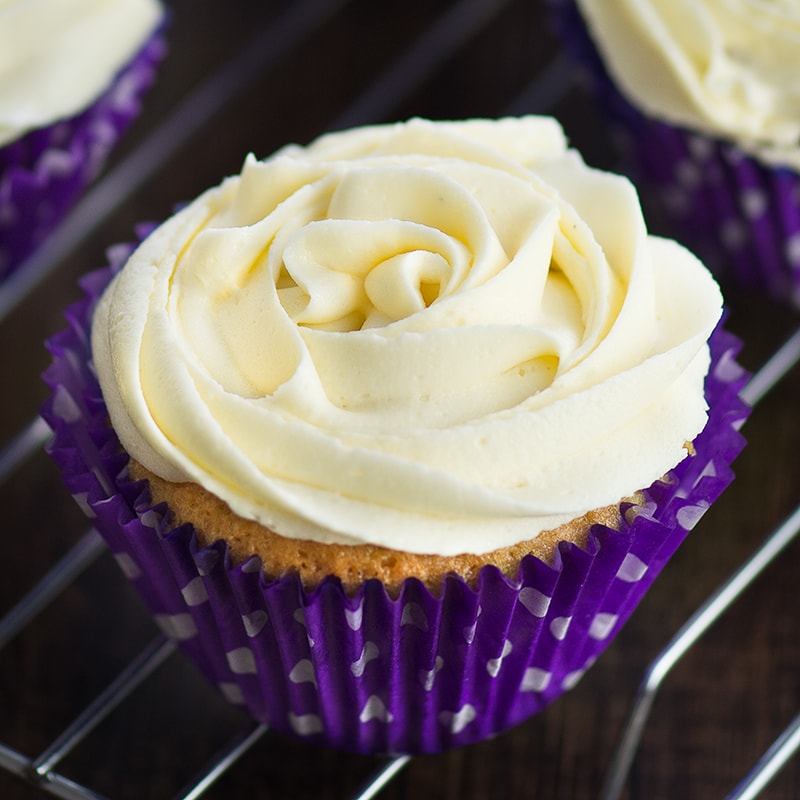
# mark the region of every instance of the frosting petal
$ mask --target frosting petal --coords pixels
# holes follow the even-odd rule
[[[0,5],[0,146],[12,141],[27,131],[72,116],[87,107],[108,87],[116,73],[130,60],[156,26],[162,14],[157,0],[1,0]]]
[[[800,87],[796,78],[797,54],[800,50],[800,6],[792,0],[577,0],[610,73],[630,101],[659,119],[693,128],[730,140],[767,161],[800,168]]]
[[[111,419],[128,453],[167,480],[194,480],[222,498],[239,515],[259,521],[285,535],[330,541],[371,543],[416,552],[484,552],[515,543],[645,488],[676,465],[707,420],[703,384],[709,360],[706,342],[722,311],[718,287],[697,259],[677,244],[647,235],[635,190],[625,179],[588,168],[567,145],[552,119],[531,117],[514,120],[433,123],[421,120],[331,134],[305,148],[289,147],[262,163],[248,157],[240,174],[211,189],[162,225],[140,246],[103,296],[93,324],[93,354]]]

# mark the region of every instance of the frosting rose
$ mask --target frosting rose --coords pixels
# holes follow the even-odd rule
[[[796,77],[800,42],[800,4],[795,0],[577,0],[607,67],[620,89],[633,103],[657,118],[698,129],[733,141],[768,162],[800,168],[800,83]]]
[[[157,0],[0,0],[0,145],[6,144],[28,131],[76,114],[92,103],[106,88],[120,68],[129,61],[155,27],[162,14]]]
[[[233,511],[289,536],[348,543],[365,542],[421,553],[484,552],[529,538],[652,484],[685,456],[684,445],[705,426],[703,382],[710,361],[706,341],[722,310],[718,287],[702,265],[678,244],[648,236],[633,186],[621,177],[590,169],[566,146],[561,128],[549,117],[441,123],[420,120],[330,134],[305,147],[289,146],[263,162],[249,156],[241,171],[187,206],[145,239],[105,293],[93,319],[93,354],[111,420],[127,452],[168,481],[195,481],[226,501]]]

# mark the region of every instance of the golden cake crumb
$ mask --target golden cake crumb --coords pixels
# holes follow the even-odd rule
[[[328,544],[285,537],[258,523],[235,515],[223,501],[197,484],[169,482],[157,476],[132,459],[129,473],[133,480],[148,480],[153,503],[167,503],[174,524],[192,523],[202,545],[206,546],[221,538],[227,542],[234,563],[240,563],[255,555],[260,556],[266,576],[272,578],[289,573],[297,573],[307,589],[314,587],[330,574],[339,577],[346,591],[355,591],[366,579],[375,578],[384,583],[390,593],[395,593],[406,578],[416,577],[432,590],[437,590],[447,573],[455,573],[474,586],[482,567],[492,564],[511,578],[515,578],[522,558],[530,554],[552,565],[558,542],[567,540],[585,548],[591,527],[597,523],[619,530],[621,517],[618,504],[594,510],[581,517],[529,540],[483,554],[465,554],[446,556],[409,553],[367,544],[351,545]]]

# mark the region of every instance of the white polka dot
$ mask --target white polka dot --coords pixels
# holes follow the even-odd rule
[[[360,722],[365,723],[374,719],[383,722],[388,723],[393,720],[393,716],[379,697],[372,695],[368,699],[359,716]]]
[[[244,697],[240,687],[236,684],[231,682],[219,682],[218,687],[228,702],[237,705],[244,705]]]
[[[155,510],[151,509],[140,515],[139,520],[142,525],[154,530],[157,529],[161,522],[162,517]]]
[[[477,626],[477,622],[472,625],[463,629],[463,634],[465,641],[470,645],[473,641],[475,636]]]
[[[38,167],[56,177],[70,175],[74,170],[74,164],[72,156],[67,152],[54,148],[50,148],[43,154]]]
[[[358,630],[362,626],[363,610],[363,597],[356,608],[352,610],[345,608],[345,615],[348,626],[354,631]]]
[[[720,230],[720,236],[725,247],[729,250],[737,250],[741,248],[747,240],[748,234],[746,226],[737,219],[730,219],[723,223]]]
[[[312,662],[308,659],[304,659],[295,664],[289,674],[290,681],[296,684],[307,683],[317,684],[314,668]]]
[[[434,668],[430,670],[420,670],[418,675],[420,683],[421,683],[426,691],[430,691],[433,687],[436,675],[442,668],[444,664],[444,660],[441,656],[437,656],[435,662]]]
[[[629,583],[634,583],[639,581],[645,575],[648,568],[646,564],[634,554],[627,553],[621,564],[616,577],[622,581]]]
[[[695,136],[688,136],[687,141],[688,149],[693,157],[698,160],[704,160],[710,157],[713,152],[713,145],[710,140],[703,137]]]
[[[154,619],[164,633],[170,638],[179,641],[184,641],[194,637],[197,633],[197,629],[193,619],[189,613],[172,615],[162,614],[155,614]]]
[[[487,671],[491,677],[496,677],[499,672],[503,659],[512,652],[513,648],[511,642],[505,639],[501,655],[497,658],[491,659],[490,658],[486,665]]]
[[[211,549],[206,549],[196,555],[195,559],[195,563],[201,576],[205,576],[211,574],[219,561],[219,551]]]
[[[226,653],[226,657],[229,667],[234,674],[257,674],[257,667],[254,652],[248,647],[242,647]]]
[[[303,626],[307,630],[306,620],[305,615],[303,607],[296,609],[293,615],[294,620]],[[313,647],[315,643],[311,636],[307,633],[307,638],[310,646]]]
[[[404,606],[401,619],[401,626],[406,625],[412,625],[423,631],[428,631],[428,621],[423,609],[417,603],[409,603]]]
[[[288,717],[291,728],[297,734],[303,736],[311,735],[322,732],[324,728],[321,718],[314,714],[296,715],[290,712]]]
[[[726,382],[732,382],[741,377],[744,373],[744,369],[735,359],[735,354],[727,350],[719,359],[716,364],[714,371],[714,375]]]
[[[566,675],[561,683],[564,690],[569,690],[575,687],[584,675],[586,670],[577,670]]]
[[[256,556],[252,556],[240,565],[239,569],[243,572],[249,574],[258,573],[261,571],[262,565],[261,560]]]
[[[306,622],[304,610],[301,608],[297,608],[293,614],[293,619],[304,627],[306,627]]]
[[[653,502],[649,502],[642,505],[634,505],[628,508],[625,513],[625,520],[632,525],[637,517],[641,516],[648,519],[652,519],[656,509],[656,504]]]
[[[555,639],[560,641],[564,639],[566,635],[572,619],[571,617],[555,617],[550,624],[550,630]]]
[[[202,578],[198,576],[191,581],[181,591],[185,602],[191,607],[197,606],[207,602],[208,598],[207,592],[204,584]]]
[[[552,677],[552,673],[542,669],[534,667],[526,668],[520,688],[521,691],[525,691],[540,692],[545,690],[548,686]]]
[[[689,160],[685,160],[678,163],[675,168],[674,172],[677,182],[681,185],[688,188],[695,188],[701,181],[702,172],[698,165]]]
[[[259,634],[268,621],[268,614],[263,610],[258,610],[248,615],[242,615],[242,620],[247,636],[253,638]]]
[[[800,267],[800,232],[796,232],[786,240],[785,248],[786,256],[790,263],[794,267]]]
[[[743,191],[741,195],[741,201],[745,214],[751,219],[755,219],[763,215],[768,205],[768,200],[765,194],[762,190],[756,188],[752,188]]]
[[[679,525],[686,530],[692,530],[703,515],[707,510],[710,505],[706,502],[702,502],[696,505],[683,506],[676,514],[676,519]]]
[[[361,677],[365,670],[367,664],[371,661],[379,657],[379,648],[372,641],[366,642],[358,659],[351,664],[351,672],[356,677]]]
[[[665,190],[662,195],[662,200],[665,206],[672,214],[682,216],[687,214],[692,208],[692,197],[690,193],[679,187],[675,186]]]
[[[440,713],[439,718],[440,723],[451,730],[452,733],[457,734],[464,730],[477,716],[476,709],[471,704],[466,704],[456,712],[444,711]]]
[[[141,571],[138,565],[128,553],[116,553],[114,558],[125,576],[130,580],[134,580],[141,576]]]
[[[618,620],[618,615],[603,612],[599,612],[593,619],[589,631],[589,636],[594,639],[602,641],[608,637]]]
[[[551,600],[551,598],[543,593],[533,588],[527,587],[521,590],[519,594],[519,599],[523,606],[534,616],[541,618],[547,614]]]
[[[705,477],[716,477],[718,473],[717,470],[716,465],[712,459],[711,461],[707,462],[698,476],[697,481]]]

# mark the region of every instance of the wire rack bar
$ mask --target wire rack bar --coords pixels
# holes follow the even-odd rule
[[[750,380],[742,391],[741,396],[751,407],[755,407],[772,388],[800,362],[800,328],[798,328],[775,352]]]
[[[68,800],[107,800],[109,799],[56,773],[49,774],[41,781],[31,770],[31,760],[20,753],[0,743],[0,766],[10,773],[24,779],[37,786],[50,795]]]
[[[770,536],[759,549],[692,615],[669,644],[651,664],[641,684],[600,795],[601,800],[616,800],[622,792],[656,695],[667,675],[692,646],[731,605],[750,587],[753,582],[795,538],[800,530],[800,505]]]
[[[633,706],[614,755],[601,792],[601,800],[616,800],[622,792],[658,691],[672,669],[691,647],[744,592],[785,547],[795,538],[800,530],[800,505],[764,542],[754,555],[749,559],[697,609],[667,646],[650,665],[638,690]],[[768,360],[750,380],[741,394],[754,408],[800,360],[800,327]],[[768,761],[760,768],[772,768]]]
[[[508,4],[511,0],[461,0],[445,12],[350,105],[333,120],[331,129],[336,130],[383,119],[390,110],[417,88],[485,26]]]
[[[176,644],[159,635],[141,652],[93,702],[89,704],[71,725],[37,758],[32,763],[32,768],[39,776],[43,777],[50,773],[62,759],[66,756],[154,671],[176,650]]]
[[[558,53],[529,83],[507,108],[505,112],[511,115],[519,115],[533,113],[545,113],[554,107],[573,87],[577,81],[576,73],[570,66],[569,57],[564,53]]]
[[[758,761],[752,770],[735,789],[729,796],[728,800],[754,800],[763,791],[778,772],[800,748],[800,713]]]
[[[215,757],[190,787],[183,790],[180,794],[176,796],[176,800],[196,800],[208,789],[230,768],[261,739],[268,729],[268,725],[261,723],[233,737],[226,748],[215,756]]]
[[[31,455],[41,449],[49,436],[50,432],[45,421],[38,416],[30,423],[0,451],[0,484],[4,483]]]
[[[0,619],[0,651],[18,633],[25,627],[89,566],[107,548],[97,532],[91,529],[69,550],[21,600]]]
[[[160,126],[100,181],[30,262],[0,288],[0,323],[83,241],[93,233],[124,200],[160,170],[179,149],[258,76],[278,62],[347,5],[348,0],[307,0],[289,4],[286,11],[234,58],[188,94]],[[331,122],[334,129],[381,119],[415,90],[506,7],[510,0],[460,0],[427,27],[391,65]],[[652,662],[641,685],[601,795],[606,800],[620,796],[656,694],[672,667],[797,535],[800,525],[799,506],[746,563],[696,611],[664,651]],[[68,800],[108,800],[102,795],[55,772],[60,761],[154,671],[160,668],[175,646],[159,637],[140,653],[46,750],[33,760],[0,742],[0,767],[40,787],[45,793]],[[99,536],[91,530],[0,621],[0,650],[86,569],[106,548]],[[507,113],[544,112],[561,100],[574,84],[575,76],[565,55],[558,55],[545,66],[513,103]],[[754,799],[800,746],[800,715],[759,760],[728,800]],[[175,800],[196,800],[264,736],[268,726],[256,724],[239,731]],[[800,360],[800,328],[755,375],[742,393],[749,404],[756,405]],[[0,484],[46,441],[48,430],[38,417],[0,451]],[[404,756],[389,759],[367,779],[351,800],[373,800],[412,760]]]
[[[411,760],[410,756],[398,756],[387,761],[387,763],[378,770],[370,777],[356,794],[352,796],[352,800],[371,800],[378,795]]]

